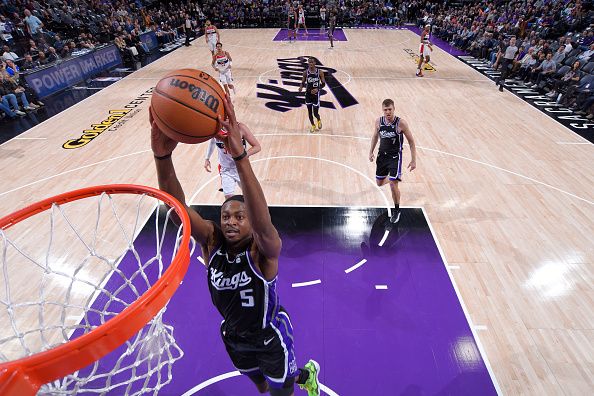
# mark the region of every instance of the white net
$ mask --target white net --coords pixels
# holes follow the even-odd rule
[[[182,229],[172,222],[173,209],[165,210],[159,200],[146,195],[104,193],[98,196],[75,201],[60,205],[54,204],[51,208],[0,232],[0,364],[54,348],[89,332],[119,314],[149,289],[167,269],[176,253]],[[175,341],[172,327],[166,324],[166,306],[134,336],[118,348],[93,364],[56,381],[44,385],[38,394],[102,394],[135,395],[157,392],[172,380],[172,364],[184,355]]]

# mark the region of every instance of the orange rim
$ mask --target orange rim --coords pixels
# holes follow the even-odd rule
[[[62,204],[106,193],[111,194],[145,194],[160,200],[173,208],[181,220],[183,228],[182,238],[176,255],[165,272],[156,283],[133,303],[116,316],[90,332],[52,349],[22,359],[0,364],[0,395],[34,395],[43,384],[59,379],[98,360],[121,345],[135,334],[162,309],[174,293],[185,275],[190,261],[190,253],[189,246],[191,233],[189,217],[185,206],[172,196],[158,189],[138,185],[122,184],[120,185],[105,185],[89,187],[61,194],[44,200],[17,211],[0,219],[0,229],[6,229],[34,215],[51,208],[53,203]]]

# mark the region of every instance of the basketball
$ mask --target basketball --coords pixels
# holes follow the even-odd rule
[[[193,69],[179,69],[169,73],[158,82],[153,92],[151,103],[152,111],[154,120],[161,131],[171,138],[179,142],[191,144],[200,143],[208,140],[217,134],[217,116],[224,118],[224,108],[223,101],[225,93],[217,81],[207,73]]]

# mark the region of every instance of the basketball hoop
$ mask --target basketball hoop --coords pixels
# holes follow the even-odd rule
[[[135,185],[105,185],[81,189],[52,197],[0,218],[0,283],[0,322],[4,331],[0,335],[0,395],[73,394],[80,392],[131,394],[141,394],[145,391],[156,392],[171,380],[171,365],[184,354],[173,339],[173,328],[163,322],[164,308],[186,274],[190,257],[190,221],[185,206],[168,194],[153,188]],[[134,244],[137,235],[144,224],[139,218],[142,213],[155,213],[156,250],[149,260],[145,250],[137,250]],[[31,289],[24,302],[17,301],[23,295],[17,275],[22,274],[28,265],[40,273],[20,282]],[[108,354],[121,353],[110,372],[108,365],[97,362]],[[123,220],[131,211],[122,209],[134,209],[136,219],[131,226]],[[122,260],[133,261],[133,269],[118,268]],[[103,274],[90,281],[92,270],[104,267]],[[44,213],[50,215],[49,238],[42,232],[47,223]],[[27,328],[21,315],[32,317],[33,329]],[[78,250],[83,255],[81,263],[70,258]],[[170,208],[165,212],[151,210],[163,203]],[[167,225],[180,219],[181,224],[176,231]],[[7,235],[15,228],[23,228],[23,234]],[[67,247],[56,247],[61,236]],[[162,254],[172,254],[170,266]],[[123,378],[125,369],[131,370],[131,378]],[[63,301],[52,301],[54,295],[64,296]],[[95,213],[96,221],[93,225],[87,218]],[[89,201],[96,202],[96,210],[89,205]],[[40,235],[40,241],[30,241],[36,235]],[[117,246],[124,250],[120,252],[112,250]],[[39,297],[39,301],[31,301],[31,296]],[[143,384],[133,384],[140,378]],[[66,231],[60,235],[60,226]]]

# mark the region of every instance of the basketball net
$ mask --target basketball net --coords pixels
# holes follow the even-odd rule
[[[179,207],[167,209],[162,203],[164,192],[139,186],[142,191],[94,191],[83,197],[68,197],[66,202],[55,202],[6,226],[0,225],[0,371],[26,371],[25,377],[41,386],[38,394],[69,395],[84,393],[130,395],[156,393],[172,380],[172,365],[184,355],[176,343],[173,327],[165,323],[166,304],[187,269],[188,254],[184,269],[172,263],[176,256],[187,255],[190,246],[181,244],[183,226],[177,227],[171,219],[181,220],[188,227],[182,239],[189,243],[189,219],[180,215]],[[109,329],[101,338],[105,344],[72,348],[61,355],[77,356],[90,349],[88,361],[99,359],[89,365],[81,356],[76,371],[54,375],[55,367],[46,367],[32,375],[25,363],[42,352],[68,348],[72,341],[88,340],[95,329]],[[124,316],[130,316],[140,330],[130,337],[122,335],[131,325],[117,317],[126,309]],[[154,235],[137,237],[151,213],[154,218],[145,228],[154,228]],[[158,281],[174,271],[178,274],[165,285]],[[0,374],[0,394],[7,390],[4,385]],[[8,388],[8,394],[16,394],[18,388]],[[162,300],[151,308],[146,307],[158,299]],[[52,361],[59,362],[60,356],[51,356]],[[32,379],[39,372],[40,379]],[[152,293],[149,303],[146,296]]]

